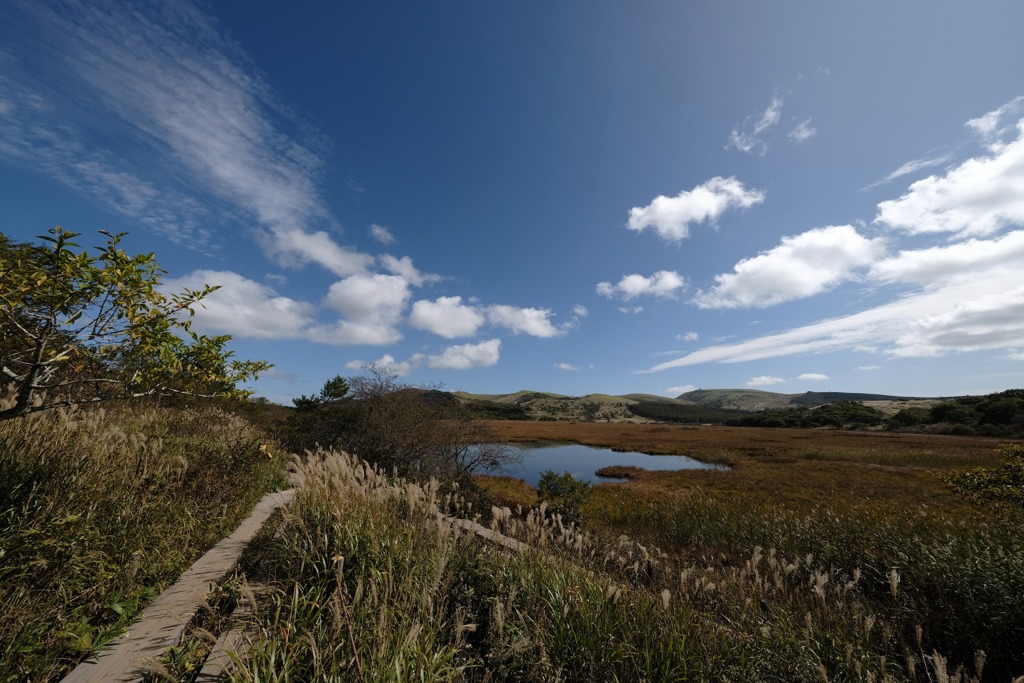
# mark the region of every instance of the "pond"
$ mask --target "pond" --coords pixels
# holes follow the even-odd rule
[[[622,452],[576,444],[541,442],[529,442],[504,445],[522,452],[522,464],[505,467],[504,475],[525,480],[530,485],[536,487],[542,473],[550,469],[560,474],[567,471],[576,479],[593,483],[626,481],[621,479],[596,476],[596,470],[611,465],[635,466],[654,471],[670,471],[686,469],[728,469],[722,465],[705,463],[682,455],[652,455],[636,452]]]

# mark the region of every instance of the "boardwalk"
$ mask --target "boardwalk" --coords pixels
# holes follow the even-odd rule
[[[147,660],[159,659],[167,648],[177,645],[185,628],[210,591],[210,586],[220,581],[235,565],[242,551],[276,509],[287,505],[294,496],[294,489],[268,494],[259,502],[249,517],[228,537],[222,540],[188,569],[175,584],[155,599],[145,610],[140,619],[131,625],[127,632],[111,642],[111,648],[101,653],[97,660],[83,662],[62,680],[66,683],[97,683],[138,681],[141,676],[138,668]]]

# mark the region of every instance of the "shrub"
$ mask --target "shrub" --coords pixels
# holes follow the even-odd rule
[[[561,515],[564,521],[579,525],[582,520],[582,507],[590,497],[592,492],[592,486],[587,482],[577,480],[567,471],[560,475],[551,470],[544,471],[538,483],[538,494],[542,501],[547,501],[551,510]]]

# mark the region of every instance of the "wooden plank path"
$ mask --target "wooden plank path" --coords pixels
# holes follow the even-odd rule
[[[234,654],[241,660],[245,658],[251,642],[246,636],[247,627],[252,627],[248,620],[256,609],[255,600],[263,598],[267,588],[262,584],[250,584],[248,596],[242,595],[234,612],[229,617],[227,626],[219,637],[196,679],[196,683],[213,683],[219,680],[222,673],[233,665],[230,655]]]
[[[229,536],[217,544],[186,571],[175,584],[162,593],[143,611],[142,615],[95,660],[83,662],[63,679],[63,683],[94,683],[138,681],[144,674],[145,662],[160,659],[168,648],[178,645],[186,628],[210,591],[235,565],[243,550],[275,510],[289,504],[295,494],[295,489],[266,494],[247,519]],[[229,624],[220,636],[197,679],[202,682],[215,681],[231,663],[229,652],[243,657],[249,643],[243,633],[247,618],[256,606],[243,599],[229,619]],[[447,523],[514,552],[525,552],[531,546],[469,520],[445,515],[437,511],[437,517]],[[253,593],[258,596],[262,593],[262,586],[255,586]]]
[[[141,618],[131,625],[127,632],[112,641],[110,649],[103,651],[96,660],[83,662],[63,679],[64,683],[89,683],[138,681],[141,677],[140,666],[147,660],[159,659],[167,648],[178,645],[183,632],[210,591],[211,585],[220,581],[235,565],[243,550],[275,510],[288,504],[295,495],[294,489],[268,494],[258,503],[248,518],[229,536],[221,541],[183,573],[178,582],[162,593],[144,610]]]

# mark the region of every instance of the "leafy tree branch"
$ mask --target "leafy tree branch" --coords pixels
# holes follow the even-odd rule
[[[0,373],[9,385],[7,404],[0,403],[0,421],[62,406],[163,395],[245,396],[235,385],[253,379],[271,366],[265,362],[235,360],[226,346],[231,337],[199,335],[192,330],[193,307],[218,287],[167,294],[159,287],[163,274],[152,253],[130,256],[119,247],[125,233],[113,234],[101,230],[106,243],[92,254],[78,246],[75,233],[57,227],[40,237],[42,244],[21,244],[0,235]]]

